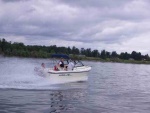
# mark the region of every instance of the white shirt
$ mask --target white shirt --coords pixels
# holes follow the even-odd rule
[[[69,62],[68,67],[67,66],[68,71],[73,70],[74,66],[74,63],[73,62]]]

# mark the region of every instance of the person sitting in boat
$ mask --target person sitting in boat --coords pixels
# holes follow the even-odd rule
[[[57,67],[59,71],[62,70],[66,70],[64,63],[64,58],[61,58],[59,62]]]
[[[59,63],[59,66],[62,68],[64,68],[64,59],[62,57]]]
[[[73,70],[74,66],[75,66],[73,62],[71,61],[73,60],[70,60],[68,65],[67,70],[69,71]]]
[[[42,62],[41,66],[44,70],[45,67],[45,64],[43,63]]]

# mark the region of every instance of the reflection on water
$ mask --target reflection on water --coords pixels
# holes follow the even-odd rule
[[[62,93],[60,90],[59,92],[51,93],[50,96],[51,103],[50,104],[50,113],[56,113],[57,111],[57,113],[61,112],[65,112],[68,111],[68,110],[73,108],[68,102],[67,104],[67,99],[66,98]]]
[[[50,113],[63,111],[67,110],[68,107],[65,107],[67,106],[62,103],[63,97],[62,92],[58,92],[54,94],[52,94],[54,93],[50,94],[50,99],[51,101],[50,106],[51,110]]]
[[[85,103],[87,98],[87,88],[88,84],[87,83],[89,82],[75,82],[77,83],[73,82],[75,83],[69,83],[58,85],[62,88],[59,90],[55,90],[50,92],[50,112],[55,112],[68,113],[72,112],[72,113],[76,111],[79,108],[78,105],[81,105]],[[64,89],[66,90],[61,90]]]
[[[0,93],[0,113],[9,113],[13,112],[26,113],[38,113],[42,112],[47,113],[68,113],[72,112],[73,113],[77,109],[79,104],[84,104],[86,95],[85,90],[77,89],[73,90],[58,90],[46,91],[34,90],[36,91],[28,90],[1,90],[2,93]]]

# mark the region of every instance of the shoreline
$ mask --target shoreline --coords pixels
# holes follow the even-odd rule
[[[130,60],[116,59],[109,59],[111,58],[104,59],[98,58],[94,58],[90,57],[92,58],[89,57],[81,60],[93,61],[104,62],[118,63],[131,64],[145,64],[149,65],[150,63],[150,61],[146,61],[142,60],[140,61],[134,60]]]
[[[76,58],[72,57],[69,57],[72,59],[78,59],[84,61],[88,61],[103,62],[117,63],[132,64],[145,64],[149,65],[150,63],[150,61],[140,60],[142,61],[132,60],[125,60],[117,58],[112,58],[114,59],[109,58],[105,59],[100,58],[88,57],[77,57],[79,58],[75,57]],[[8,57],[9,58],[14,58],[12,57],[17,58],[27,58],[42,59],[51,59],[53,58],[48,58],[34,57],[29,57],[15,56],[10,56],[0,55],[0,58]]]

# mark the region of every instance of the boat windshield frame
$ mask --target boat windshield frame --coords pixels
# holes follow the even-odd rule
[[[73,62],[75,66],[73,67],[81,67],[85,65],[80,61],[82,60],[72,60],[71,57],[70,59],[68,55],[64,54],[52,54],[51,56],[53,59],[53,63],[55,63],[55,64],[59,62],[58,59],[63,58],[64,60],[64,64],[67,65],[70,63],[68,62]]]
[[[74,60],[75,67],[81,67],[85,65],[79,60]]]

